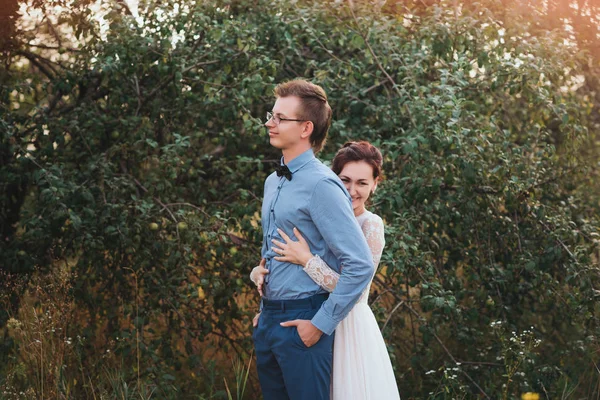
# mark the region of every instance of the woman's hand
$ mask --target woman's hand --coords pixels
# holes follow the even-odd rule
[[[263,292],[262,288],[265,280],[265,275],[270,272],[265,267],[266,261],[263,257],[260,262],[258,266],[254,267],[250,275],[251,280],[256,284],[260,296],[263,296]]]
[[[304,268],[307,263],[313,256],[307,242],[301,235],[297,228],[293,228],[293,231],[298,241],[293,241],[280,229],[276,229],[285,242],[281,242],[274,239],[271,242],[277,247],[272,247],[272,250],[281,255],[278,257],[274,257],[277,261],[282,261],[300,265]]]

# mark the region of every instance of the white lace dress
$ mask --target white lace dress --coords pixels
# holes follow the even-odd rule
[[[389,400],[400,399],[399,393],[388,352],[380,330],[374,315],[367,302],[371,285],[371,281],[357,303],[347,316],[338,326],[335,333],[331,400]],[[380,217],[366,210],[357,219],[367,240],[373,259],[376,270],[385,244],[383,221]],[[315,256],[307,264],[304,270],[315,282],[331,293],[335,288],[339,275],[333,270],[319,257]]]

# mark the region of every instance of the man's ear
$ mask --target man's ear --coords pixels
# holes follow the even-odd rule
[[[304,139],[310,137],[314,130],[314,125],[312,121],[305,121],[305,124],[300,137]]]

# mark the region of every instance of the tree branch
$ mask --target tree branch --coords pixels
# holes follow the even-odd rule
[[[51,68],[42,64],[39,60],[41,57],[34,53],[24,50],[20,49],[14,53],[19,54],[25,57],[45,75],[52,80],[56,78],[55,72],[53,72]]]

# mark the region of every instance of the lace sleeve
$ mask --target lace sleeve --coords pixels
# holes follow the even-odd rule
[[[382,219],[374,213],[363,225],[363,231],[373,258],[374,269],[377,270],[382,255],[383,249],[385,245],[384,226]]]
[[[309,260],[303,270],[308,274],[311,279],[321,287],[329,292],[333,292],[337,284],[340,274],[339,274],[328,266],[317,254]]]
[[[254,267],[250,274],[250,278],[252,282],[256,285],[258,285],[257,282],[258,275],[259,275],[256,267]]]
[[[334,270],[317,255],[308,261],[304,269],[311,279],[321,287],[329,292],[333,292],[337,284],[340,274]],[[370,219],[365,222],[362,228],[373,258],[374,269],[376,270],[380,261],[384,246],[385,246],[384,227],[382,219],[378,215],[373,215]]]

